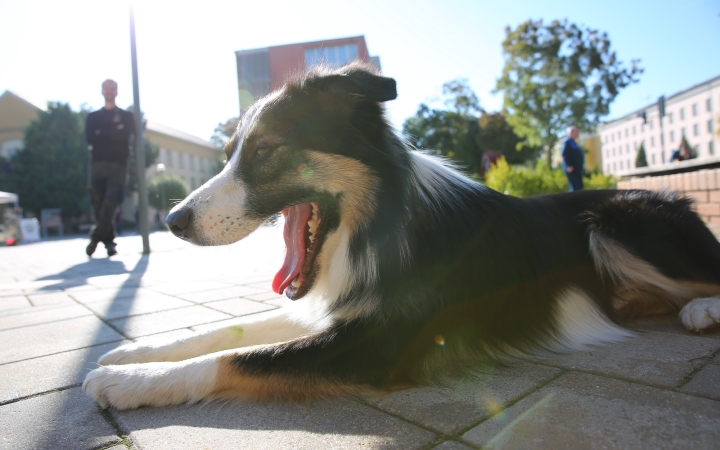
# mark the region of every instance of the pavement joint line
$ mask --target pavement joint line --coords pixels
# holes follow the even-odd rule
[[[71,320],[84,317],[88,317],[91,315],[89,314],[85,315],[81,315],[73,317],[59,319],[51,320],[44,322],[37,323],[20,326],[15,327],[11,328],[7,328],[0,330],[0,333],[7,331],[20,330],[18,329],[29,328],[35,326],[41,326]]]
[[[46,354],[35,356],[30,357],[18,360],[11,361],[5,362],[0,362],[0,366],[22,362],[45,357],[50,356],[58,355],[63,353],[67,353],[73,351],[81,350],[103,345],[111,344],[116,342],[120,342],[124,340],[131,340],[128,338],[124,338],[122,339],[118,339],[91,345],[82,347],[74,348]]]
[[[0,401],[0,407],[3,406],[35,398],[40,397],[59,392],[82,386],[82,383],[75,383],[73,384],[55,388],[45,391],[21,397],[9,400],[4,401]]]
[[[109,409],[104,409],[99,405],[95,405],[101,415],[109,425],[111,425],[115,430],[117,435],[121,440],[121,444],[125,445],[128,449],[135,449],[133,443],[128,434],[125,433],[113,417]],[[115,444],[109,445],[103,448],[110,448],[114,445],[118,445],[117,443]]]
[[[569,369],[563,367],[531,360],[527,360],[528,362],[532,362],[536,364],[551,367],[565,370],[569,372],[574,372],[587,374],[613,380],[620,381],[632,384],[671,392],[678,394],[701,398],[717,401],[718,400],[712,398],[693,393],[686,392],[678,390],[678,387],[671,387],[655,385],[655,384],[641,382],[637,380],[614,376],[589,370],[575,368]]]
[[[707,366],[713,363],[714,358],[720,353],[720,347],[706,357],[703,358],[705,361],[699,365],[697,368],[690,372],[687,376],[683,378],[680,382],[674,389],[678,392],[689,382],[692,380],[697,373]],[[681,393],[686,394],[685,391]]]

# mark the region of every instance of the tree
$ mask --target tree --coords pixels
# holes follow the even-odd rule
[[[681,138],[680,149],[684,146],[689,150],[689,159],[693,159],[698,157],[697,153],[694,147],[690,145],[685,135],[683,134]]]
[[[158,210],[165,210],[172,206],[179,201],[185,198],[189,193],[189,188],[185,182],[178,176],[170,174],[165,174],[154,177],[148,184],[148,200],[151,206]],[[164,194],[164,202],[163,199],[163,192]]]
[[[502,76],[497,80],[496,90],[504,93],[504,110],[508,121],[518,135],[526,139],[527,145],[543,147],[547,153],[548,165],[552,162],[552,149],[565,129],[572,124],[583,130],[589,130],[599,123],[600,118],[608,114],[609,106],[621,89],[638,80],[634,77],[643,71],[637,66],[638,60],[632,60],[630,69],[625,68],[611,49],[608,35],[592,29],[583,29],[564,20],[544,25],[542,20],[536,21],[528,20],[513,30],[506,28],[506,37],[502,44],[505,61]]]
[[[40,112],[37,119],[32,122],[25,131],[24,141],[25,147],[11,158],[9,172],[0,173],[0,190],[14,192],[19,195],[21,204],[24,208],[37,214],[44,208],[61,208],[64,218],[75,217],[90,210],[87,190],[88,148],[83,135],[84,125],[81,115],[72,111],[67,104],[49,102],[47,112]]]
[[[644,145],[644,140],[640,145],[635,161],[635,166],[636,168],[643,167],[647,167],[648,165],[645,148]]]
[[[481,153],[485,151],[498,151],[502,153],[508,164],[522,164],[527,162],[536,160],[539,155],[541,148],[527,145],[522,145],[524,140],[515,133],[502,112],[497,112],[493,113],[484,113],[478,121],[479,127],[478,145]]]
[[[408,118],[403,125],[403,132],[416,148],[435,150],[448,157],[459,159],[458,154],[461,145],[477,146],[467,136],[473,125],[483,111],[477,97],[464,79],[459,79],[448,82],[443,85],[443,97],[442,102],[446,109],[434,109],[424,103],[420,105],[415,116]]]
[[[232,117],[223,123],[219,123],[214,130],[213,134],[210,139],[210,142],[218,148],[222,148],[230,139],[234,133],[237,127],[240,117]]]

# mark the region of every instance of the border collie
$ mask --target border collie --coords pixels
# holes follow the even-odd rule
[[[171,231],[180,238],[202,246],[231,244],[249,235],[268,219],[282,213],[287,254],[271,285],[276,292],[307,303],[310,314],[296,317],[283,309],[270,319],[251,321],[163,344],[128,344],[103,355],[82,386],[101,406],[121,409],[178,404],[220,398],[290,400],[353,395],[415,386],[488,360],[539,351],[564,351],[625,339],[633,334],[620,323],[644,315],[677,312],[686,328],[700,332],[720,323],[720,245],[691,208],[691,201],[670,192],[622,191],[586,191],[522,199],[503,195],[469,179],[440,159],[415,151],[387,124],[382,103],[397,97],[395,81],[358,62],[335,70],[320,68],[298,77],[247,109],[226,149],[227,163],[223,171],[172,209],[166,220]]]

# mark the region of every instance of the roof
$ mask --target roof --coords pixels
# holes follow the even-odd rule
[[[670,101],[682,96],[687,93],[696,89],[709,85],[718,84],[720,85],[720,75],[719,75],[712,78],[671,95],[665,98],[665,102],[667,105]],[[638,114],[657,107],[657,101],[630,113],[609,121],[600,123],[600,127],[603,127],[612,123],[637,117]]]
[[[7,97],[12,97],[24,103],[33,108],[44,111],[46,110],[46,106],[40,106],[13,92],[7,89],[1,96],[0,94],[0,99]]]
[[[0,191],[0,203],[17,203],[18,201],[18,195],[13,193],[4,192]]]
[[[212,149],[217,149],[212,144],[196,136],[184,132],[158,123],[147,119],[146,126],[146,130],[152,131],[182,140],[194,143]]]

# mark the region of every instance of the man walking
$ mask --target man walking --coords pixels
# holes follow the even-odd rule
[[[568,136],[563,145],[562,157],[563,159],[562,167],[568,179],[570,192],[583,189],[583,179],[584,155],[582,150],[576,142],[579,136],[579,129],[573,126],[568,129]]]
[[[91,256],[101,241],[105,246],[109,257],[116,254],[114,219],[118,208],[123,201],[130,138],[135,131],[133,114],[116,107],[115,100],[117,93],[117,83],[109,79],[102,82],[102,94],[105,99],[105,107],[88,115],[86,123],[86,140],[91,146],[92,160],[90,194],[96,222],[91,231],[89,244],[86,249],[87,256]]]

